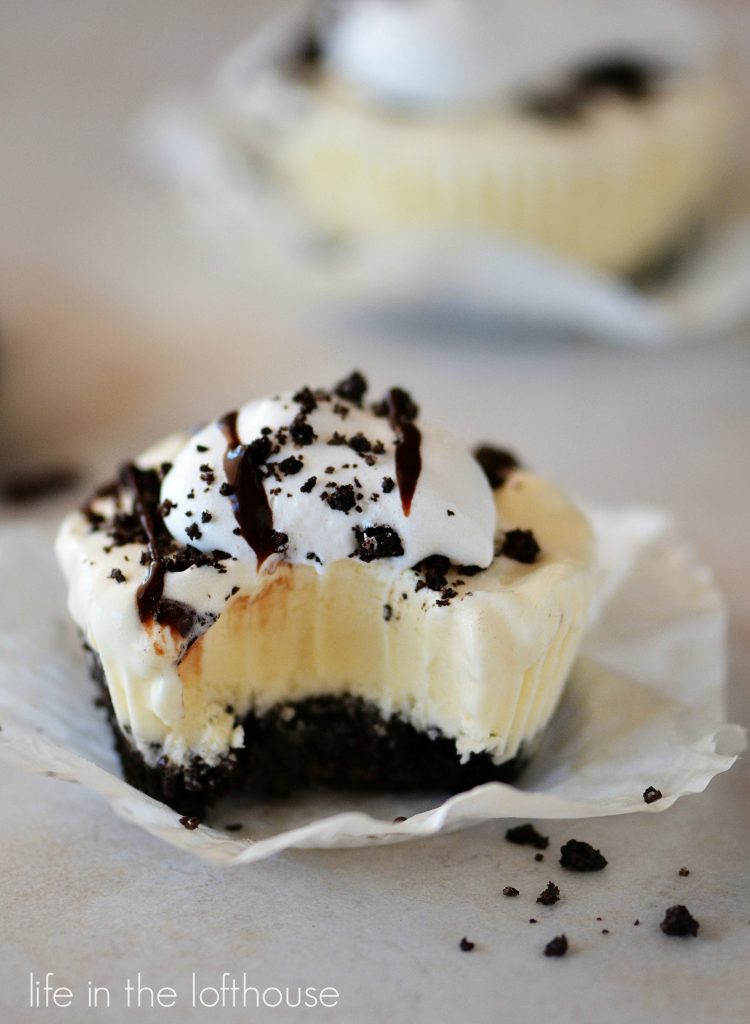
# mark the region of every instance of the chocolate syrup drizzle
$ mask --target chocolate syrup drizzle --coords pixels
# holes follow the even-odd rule
[[[249,447],[241,442],[237,430],[237,410],[227,414],[219,420],[219,425],[227,441],[223,464],[227,481],[233,490],[230,500],[241,534],[255,553],[259,568],[270,555],[279,549],[279,535],[273,528],[273,515],[263,483],[263,476],[258,466],[254,465]]]
[[[157,498],[145,486],[145,473],[132,463],[125,466],[122,478],[134,494],[134,508],[146,536],[149,562],[146,578],[138,588],[136,598],[139,617],[142,622],[147,623],[155,621],[174,630],[183,637],[188,636],[195,625],[196,611],[185,603],[163,598],[163,592],[166,570],[166,564],[159,551],[158,528],[161,522]]]
[[[165,573],[165,565],[159,554],[156,520],[158,513],[153,497],[145,490],[142,472],[132,463],[125,466],[123,473],[123,479],[134,495],[134,508],[146,536],[149,561],[147,577],[139,587],[137,593],[137,605],[140,619],[144,622],[152,621],[156,616],[159,603],[162,597]]]
[[[421,450],[421,434],[413,421],[415,413],[413,404],[407,394],[399,388],[391,388],[387,397],[389,419],[392,427],[398,436],[395,453],[396,476],[404,515],[409,516],[414,495],[422,467]]]

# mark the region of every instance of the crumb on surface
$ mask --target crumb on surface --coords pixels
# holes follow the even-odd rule
[[[571,839],[561,847],[561,855],[559,863],[568,870],[580,872],[589,872],[602,870],[607,865],[607,861],[600,851],[583,841]]]
[[[539,850],[543,850],[547,848],[549,844],[549,837],[543,836],[530,823],[510,828],[506,832],[505,837],[507,841],[519,845],[526,845],[531,846]]]
[[[565,933],[555,937],[547,943],[544,949],[544,955],[548,957],[563,957],[568,951],[568,942]]]
[[[557,903],[560,899],[560,891],[558,886],[550,880],[545,888],[537,898],[536,902],[545,906],[551,906]]]
[[[700,926],[698,921],[693,918],[686,906],[682,905],[674,905],[666,909],[664,918],[660,924],[661,931],[666,935],[676,937],[696,937]]]

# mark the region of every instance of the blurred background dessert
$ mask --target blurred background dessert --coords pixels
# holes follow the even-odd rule
[[[273,59],[258,63],[265,43],[238,52],[225,67],[220,80],[236,148],[281,187],[310,226],[329,238],[360,239],[396,232],[442,231],[500,236],[594,268],[620,274],[643,272],[683,245],[704,219],[720,186],[727,162],[731,124],[730,81],[723,63],[720,37],[706,11],[684,0],[538,0],[532,4],[518,0],[349,0],[317,0],[280,38]]]

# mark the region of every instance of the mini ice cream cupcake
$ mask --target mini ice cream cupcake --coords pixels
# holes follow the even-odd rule
[[[313,6],[306,33],[274,68],[245,83],[234,77],[231,92],[235,129],[313,227],[331,236],[358,238],[404,231],[460,231],[503,236],[605,271],[628,273],[650,266],[679,244],[705,216],[721,178],[731,118],[718,41],[701,12],[682,0],[539,0],[532,4],[518,0],[350,0],[346,5],[325,0]]]
[[[549,482],[521,468],[508,453],[484,447],[475,452],[423,424],[411,396],[395,387],[379,402],[368,402],[364,378],[356,373],[332,389],[300,390],[250,402],[191,434],[173,435],[144,454],[63,523],[56,547],[68,583],[69,608],[91,654],[92,666],[106,698],[127,779],[188,814],[227,790],[263,791],[326,783],[375,787],[456,790],[483,782],[514,779],[535,749],[558,704],[586,623],[592,588],[592,537],[586,518]]]

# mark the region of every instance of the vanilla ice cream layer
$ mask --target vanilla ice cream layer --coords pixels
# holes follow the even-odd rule
[[[666,78],[648,99],[632,104],[608,95],[592,103],[579,117],[557,122],[506,106],[470,114],[399,118],[386,109],[364,104],[348,89],[325,79],[306,89],[303,113],[278,133],[268,151],[270,164],[303,216],[318,230],[338,237],[357,238],[414,230],[494,233],[606,271],[621,273],[648,265],[710,212],[726,163],[733,118],[725,83],[717,73],[705,72]]]

